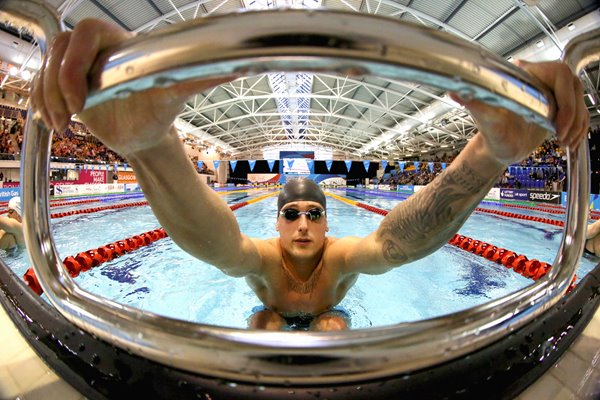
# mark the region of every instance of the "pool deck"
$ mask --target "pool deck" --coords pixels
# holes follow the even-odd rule
[[[0,399],[43,400],[75,400],[86,398],[57,375],[37,355],[22,336],[7,314],[4,308],[0,307]],[[598,309],[593,318],[583,332],[555,365],[517,398],[521,400],[561,400],[565,399],[588,400],[600,398],[600,309]]]

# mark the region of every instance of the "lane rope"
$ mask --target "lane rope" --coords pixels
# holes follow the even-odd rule
[[[141,247],[149,245],[168,236],[167,232],[162,228],[159,228],[107,244],[103,246],[78,253],[74,256],[68,256],[63,260],[63,264],[71,277],[75,278],[80,274],[123,255],[134,251]],[[27,284],[36,294],[41,295],[43,290],[32,267],[30,267],[23,276],[23,278]],[[279,193],[279,191],[273,193],[269,193],[246,201],[230,205],[230,209],[234,211],[247,205],[252,204],[273,196]]]
[[[489,243],[464,236],[457,233],[447,243],[451,245],[504,266],[525,277],[536,281],[546,275],[550,270],[552,266],[551,264],[534,259],[529,259],[524,255],[499,247]],[[326,194],[336,199],[344,202],[384,216],[390,211],[355,201],[326,191]],[[576,279],[577,275],[574,275],[567,292],[571,291],[575,286]]]

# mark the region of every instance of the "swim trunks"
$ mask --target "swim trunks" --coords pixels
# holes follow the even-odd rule
[[[295,331],[309,331],[311,323],[313,322],[316,317],[325,313],[336,316],[340,317],[346,320],[348,327],[350,327],[350,316],[346,310],[339,308],[335,308],[317,315],[303,314],[295,316],[287,317],[282,315],[282,317],[286,322],[286,327],[284,327],[284,330]],[[265,310],[267,310],[267,308],[263,306],[257,306],[252,309],[252,314]]]

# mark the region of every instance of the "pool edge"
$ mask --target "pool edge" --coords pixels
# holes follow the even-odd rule
[[[338,386],[275,386],[238,382],[229,382],[178,370],[135,356],[97,339],[73,326],[42,300],[33,294],[4,264],[0,269],[0,301],[19,330],[40,357],[66,381],[87,397],[92,399],[115,398],[131,392],[165,398],[194,398],[198,395],[208,394],[213,398],[278,398],[294,392],[298,398],[319,393],[331,399],[340,398],[348,399],[369,397],[386,398],[393,394],[419,394],[428,398],[453,397],[465,398],[496,395],[500,398],[512,398],[525,390],[553,365],[585,328],[599,305],[600,281],[600,266],[596,266],[580,283],[577,288],[554,307],[522,328],[481,350],[434,367],[377,381],[361,382]],[[464,379],[468,372],[469,384]]]

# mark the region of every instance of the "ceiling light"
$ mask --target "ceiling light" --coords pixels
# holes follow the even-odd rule
[[[31,79],[31,72],[28,70],[23,70],[21,73],[22,78],[28,81]]]
[[[18,68],[15,66],[11,66],[9,70],[9,73],[12,77],[13,76],[17,75],[18,71]]]
[[[591,104],[594,105],[596,104],[594,97],[594,96],[591,95],[591,93],[586,93],[586,95],[588,98]]]

